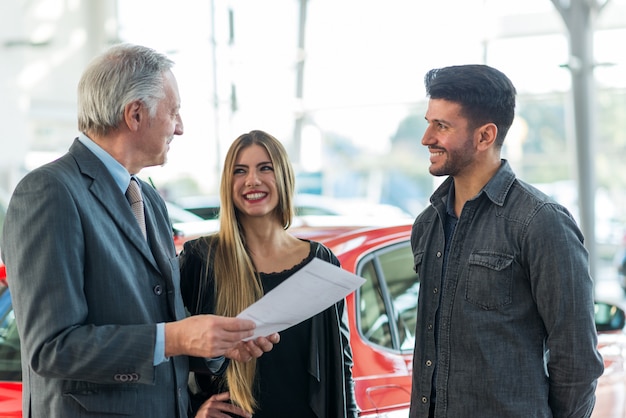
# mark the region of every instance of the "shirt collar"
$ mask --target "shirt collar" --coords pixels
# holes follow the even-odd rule
[[[474,198],[474,199],[482,193],[485,193],[490,200],[495,204],[503,207],[507,195],[516,178],[514,173],[507,160],[502,158],[500,167],[496,173],[483,188]],[[450,212],[450,196],[454,197],[454,186],[452,177],[448,177],[436,190],[431,197],[431,203],[438,199],[443,200],[446,204],[447,211],[454,214],[454,211]]]
[[[110,155],[110,154],[83,133],[79,133],[78,140],[84,145],[100,159],[112,176],[115,182],[122,192],[125,193],[130,182],[131,177],[127,169]]]

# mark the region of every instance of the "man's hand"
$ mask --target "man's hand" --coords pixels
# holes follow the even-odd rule
[[[232,318],[213,315],[196,315],[174,322],[165,323],[165,355],[169,357],[179,355],[185,355],[210,358],[226,355],[242,343],[249,348],[250,342],[244,343],[242,340],[253,335],[255,326],[254,321],[237,318]],[[251,356],[271,344],[268,340],[259,343],[258,347],[247,350]],[[270,346],[267,351],[272,350]]]
[[[230,400],[230,396],[229,392],[226,392],[214,395],[204,402],[196,413],[195,418],[228,418],[233,414],[238,416],[251,418],[253,415],[239,407],[228,402]]]
[[[225,357],[242,362],[246,362],[254,358],[260,357],[263,353],[271,351],[274,345],[280,341],[280,336],[277,332],[266,337],[257,337],[256,339],[247,341],[242,341],[234,347],[226,352]]]

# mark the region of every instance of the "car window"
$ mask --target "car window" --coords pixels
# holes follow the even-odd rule
[[[326,208],[320,207],[309,206],[303,205],[305,206],[296,206],[295,211],[297,216],[333,216],[338,215],[336,212]]]
[[[373,258],[365,264],[360,274],[367,281],[359,288],[359,317],[360,331],[365,339],[375,344],[390,348],[393,348],[393,344],[388,319],[379,281],[379,275],[376,270],[375,259]]]
[[[401,245],[380,253],[379,258],[383,274],[386,287],[393,312],[393,316],[397,332],[399,349],[404,350],[412,350],[414,346],[416,321],[416,314],[419,286],[418,276],[413,269],[413,257],[411,249],[409,245]]]
[[[9,292],[7,286],[0,286],[0,381],[21,381],[20,344],[14,313],[12,306]]]
[[[185,209],[203,219],[218,219],[220,210],[219,206],[210,207],[208,206],[206,207],[197,207],[199,208],[191,207]]]
[[[171,223],[196,222],[203,221],[203,218],[171,202],[166,202],[166,204]]]
[[[359,322],[359,330],[365,339],[377,345],[400,351],[413,349],[416,320],[416,312],[419,284],[417,275],[413,270],[413,256],[408,242],[391,246],[377,251],[363,259],[358,270],[360,275],[366,279],[366,283],[357,291]]]

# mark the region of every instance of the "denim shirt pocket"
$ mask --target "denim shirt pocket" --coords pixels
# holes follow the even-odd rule
[[[468,262],[469,264],[465,297],[467,301],[485,310],[494,310],[509,304],[512,302],[513,265],[514,255],[500,253],[483,251],[470,254]]]
[[[413,269],[417,275],[417,281],[421,283],[421,279],[420,270],[421,266],[423,257],[423,250],[422,252],[414,253],[414,264]]]

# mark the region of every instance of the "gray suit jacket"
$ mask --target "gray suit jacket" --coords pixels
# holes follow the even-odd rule
[[[148,242],[144,240],[126,199],[101,161],[76,139],[66,155],[29,173],[17,186],[7,211],[2,250],[22,345],[24,417],[108,417],[119,415],[127,417],[158,418],[186,417],[188,409],[187,379],[188,366],[186,357],[176,357],[155,367],[153,361],[157,324],[185,317],[179,285],[179,267],[174,248],[168,216],[163,200],[149,184],[142,183],[147,226]]]

